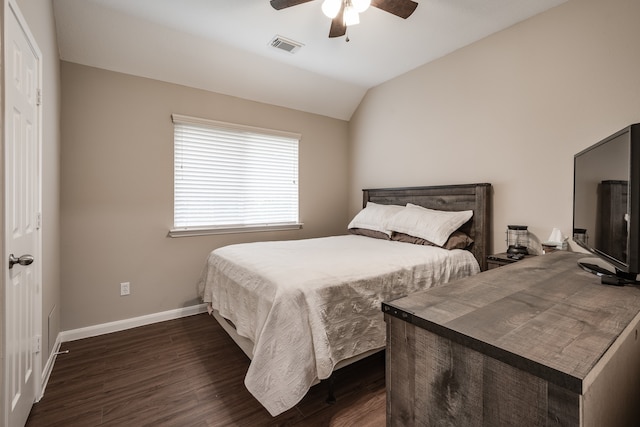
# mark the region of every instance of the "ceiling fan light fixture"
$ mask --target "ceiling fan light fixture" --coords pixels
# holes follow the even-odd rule
[[[352,0],[352,5],[358,13],[362,13],[368,9],[371,3],[371,0]]]
[[[340,10],[342,4],[342,0],[324,0],[322,7],[323,12],[328,18],[333,19],[336,17]]]
[[[350,26],[359,24],[359,14],[357,10],[352,6],[348,4],[346,5],[344,12],[344,23],[346,26]]]

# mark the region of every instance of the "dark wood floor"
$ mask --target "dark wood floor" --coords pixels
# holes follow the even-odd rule
[[[33,407],[26,426],[177,426],[181,427],[262,426],[385,426],[384,354],[380,353],[337,371],[334,375],[337,404],[326,404],[327,386],[323,383],[316,385],[296,407],[273,419],[248,391],[242,383],[250,361],[211,316],[201,314],[92,338],[65,343],[60,348],[70,352],[58,356],[43,399]]]

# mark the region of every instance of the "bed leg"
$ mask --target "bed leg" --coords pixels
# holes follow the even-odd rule
[[[331,404],[335,404],[336,400],[334,392],[334,378],[332,373],[331,376],[327,379],[328,389],[328,395],[326,401],[326,403]]]

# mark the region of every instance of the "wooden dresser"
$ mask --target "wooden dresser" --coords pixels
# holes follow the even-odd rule
[[[538,256],[383,304],[387,329],[387,426],[578,426],[607,427],[640,425],[640,341],[637,334],[640,323],[640,287],[602,285],[599,278],[580,269],[576,262],[587,255],[559,251]]]

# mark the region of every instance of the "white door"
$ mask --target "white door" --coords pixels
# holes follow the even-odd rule
[[[5,5],[5,115],[4,119],[5,191],[5,252],[9,259],[4,260],[5,288],[5,373],[5,423],[10,427],[23,427],[40,387],[39,372],[41,364],[36,354],[39,350],[41,293],[40,288],[41,273],[39,212],[40,208],[40,94],[40,53],[14,1],[10,0]]]

